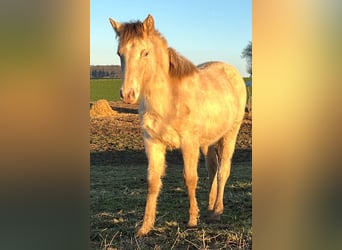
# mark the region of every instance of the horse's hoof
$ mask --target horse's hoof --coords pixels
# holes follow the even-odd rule
[[[149,231],[150,230],[145,230],[142,228],[140,228],[136,234],[137,237],[143,237],[147,235]]]
[[[197,229],[198,227],[198,221],[196,220],[189,220],[186,225],[186,228],[189,229]]]
[[[219,223],[221,221],[221,217],[220,214],[210,213],[206,219],[206,222],[209,224]]]
[[[187,223],[186,228],[192,230],[197,230],[198,229],[198,225],[190,225],[188,224]]]

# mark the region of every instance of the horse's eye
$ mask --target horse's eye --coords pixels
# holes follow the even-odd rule
[[[141,53],[141,57],[147,57],[149,55],[149,51],[147,50],[142,50]]]

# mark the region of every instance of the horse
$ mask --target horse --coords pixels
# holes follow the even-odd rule
[[[184,164],[183,175],[189,199],[189,219],[186,227],[192,228],[197,227],[199,216],[199,211],[195,194],[198,180],[197,168],[200,150],[204,156],[209,176],[208,222],[219,222],[224,209],[223,198],[225,185],[230,174],[232,156],[234,151],[237,137],[244,115],[246,100],[246,90],[244,82],[239,72],[234,66],[221,62],[209,62],[196,66],[186,58],[169,46],[166,40],[159,31],[155,29],[154,18],[149,14],[144,21],[134,21],[122,23],[109,18],[118,40],[117,54],[120,58],[123,76],[123,80],[120,92],[121,99],[128,104],[133,104],[139,102],[139,113],[143,134],[144,146],[148,161],[147,181],[148,185],[146,204],[143,222],[136,235],[141,236],[147,235],[153,227],[155,222],[157,201],[162,184],[162,178],[165,173],[165,155],[167,149],[181,149]]]

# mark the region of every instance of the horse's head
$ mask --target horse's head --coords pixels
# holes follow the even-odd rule
[[[120,23],[110,18],[110,22],[119,39],[119,43],[117,53],[120,57],[121,61],[121,67],[123,75],[123,82],[120,91],[120,95],[123,101],[130,104],[136,103],[138,100],[143,88],[143,84],[147,82],[151,79],[153,72],[152,68],[156,61],[153,56],[151,56],[153,48],[151,40],[151,37],[155,30],[154,27],[154,21],[152,16],[148,15],[144,22]]]

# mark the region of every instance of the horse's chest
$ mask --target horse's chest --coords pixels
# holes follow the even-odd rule
[[[141,119],[142,127],[143,131],[148,134],[148,136],[152,138],[160,141],[166,145],[171,148],[179,148],[180,144],[180,138],[179,133],[177,130],[169,120],[164,118],[157,114],[152,112],[146,112],[141,115]]]

